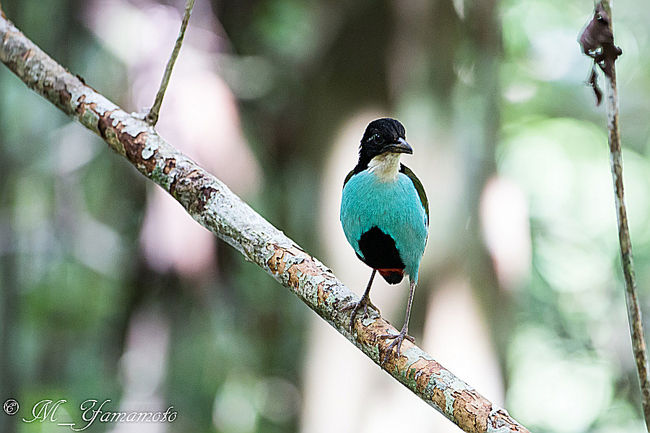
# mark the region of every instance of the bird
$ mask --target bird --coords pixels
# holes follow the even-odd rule
[[[372,269],[370,279],[360,300],[347,305],[344,310],[352,310],[349,327],[352,332],[357,314],[362,308],[365,317],[369,306],[379,313],[379,309],[371,303],[369,293],[377,271],[386,282],[393,285],[401,282],[406,274],[409,278],[409,295],[404,323],[399,334],[385,334],[380,338],[394,340],[387,348],[383,365],[395,347],[398,355],[404,338],[413,342],[414,338],[408,335],[408,325],[421,259],[427,243],[429,220],[428,200],[423,185],[411,169],[399,162],[402,154],[413,154],[413,149],[406,139],[404,126],[397,120],[390,118],[380,118],[368,123],[360,143],[358,162],[345,178],[341,197],[340,219],[345,236],[359,259]]]

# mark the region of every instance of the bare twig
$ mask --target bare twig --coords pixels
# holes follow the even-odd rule
[[[149,112],[145,117],[145,121],[154,127],[158,120],[161,106],[171,75],[173,68],[180,51],[191,14],[194,6],[195,0],[187,0],[181,25],[180,31],[171,55],[169,59],[158,91],[156,95],[154,103]]]
[[[4,18],[0,18],[0,60],[31,88],[86,127],[103,138],[111,148],[124,157],[142,173],[172,195],[196,221],[224,240],[286,287],[378,365],[387,352],[388,343],[379,336],[398,332],[381,317],[376,316],[357,322],[355,330],[349,331],[350,312],[342,310],[343,306],[358,298],[322,263],[307,253],[230,191],[228,187],[162,139],[151,126],[134,115],[130,115],[85,84],[54,61]],[[391,354],[382,368],[422,399],[467,432],[527,433],[527,429],[518,423],[503,409],[493,404],[411,342],[405,340],[400,355]]]
[[[610,1],[602,0],[596,5],[594,17],[585,29],[580,38],[584,53],[595,59],[594,63],[599,66],[605,75],[607,96],[606,107],[608,122],[608,138],[610,153],[610,166],[613,179],[622,265],[625,282],[625,289],[627,310],[634,355],[641,389],[643,410],[647,428],[650,433],[650,383],[648,375],[648,362],[640,307],[638,301],[631,246],[624,195],[622,163],[621,140],[619,126],[619,108],[615,62],[617,58],[622,52],[614,43]],[[592,71],[591,85],[596,89],[595,78]]]

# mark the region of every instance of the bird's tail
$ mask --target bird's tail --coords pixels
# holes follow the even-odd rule
[[[397,284],[402,281],[404,274],[404,269],[394,268],[386,268],[382,269],[377,269],[377,270],[387,283],[392,284]]]

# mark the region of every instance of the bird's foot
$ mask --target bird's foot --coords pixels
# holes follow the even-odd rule
[[[412,342],[415,342],[415,338],[411,336],[407,335],[408,329],[405,327],[403,327],[399,334],[385,334],[380,336],[379,338],[384,339],[393,339],[393,342],[387,347],[385,355],[382,361],[381,360],[381,365],[385,364],[393,350],[396,346],[396,356],[399,356],[403,340],[406,339]]]
[[[374,309],[380,316],[380,310],[371,302],[369,297],[362,297],[360,301],[351,303],[343,307],[342,310],[345,311],[352,310],[349,325],[349,330],[352,334],[356,317],[359,310],[363,309],[363,318],[368,317],[368,307]]]

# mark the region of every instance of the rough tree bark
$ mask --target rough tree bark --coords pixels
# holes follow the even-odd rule
[[[352,334],[348,330],[350,311],[342,311],[341,306],[358,299],[326,266],[306,252],[252,209],[221,182],[161,138],[154,129],[137,115],[128,114],[58,64],[22,34],[0,10],[0,60],[28,86],[86,127],[103,138],[113,150],[125,158],[143,174],[171,194],[196,221],[240,252],[246,260],[254,262],[297,296],[377,364],[386,353],[387,341],[378,337],[389,332],[396,333],[395,329],[381,317],[371,317],[358,324]],[[405,340],[400,356],[391,355],[383,367],[388,373],[466,432],[529,432],[503,409],[493,404],[415,345]]]

